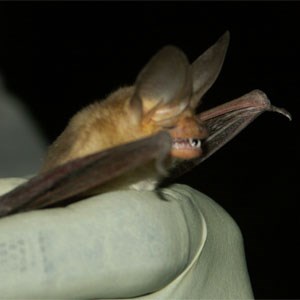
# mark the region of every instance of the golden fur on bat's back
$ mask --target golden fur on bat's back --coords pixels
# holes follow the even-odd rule
[[[154,133],[159,129],[152,123],[148,123],[145,127],[141,122],[140,114],[135,111],[130,103],[134,90],[133,86],[119,89],[111,94],[108,98],[103,101],[98,101],[91,104],[74,115],[66,128],[49,148],[48,152],[41,170],[42,172],[51,169],[68,161],[128,142],[133,141]]]

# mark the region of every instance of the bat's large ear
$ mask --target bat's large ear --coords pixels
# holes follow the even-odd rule
[[[200,56],[194,61],[192,65],[193,87],[193,96],[191,102],[191,107],[196,108],[199,102],[202,97],[213,84],[217,78],[220,72],[221,68],[223,64],[227,49],[229,44],[230,36],[228,31],[223,34],[215,44],[208,49]]]
[[[191,67],[184,53],[174,46],[166,46],[157,53],[142,70],[138,75],[135,86],[135,91],[130,104],[135,108],[139,106],[142,110],[143,114],[143,118],[148,118],[157,122],[163,122],[168,119],[173,118],[181,113],[189,104],[190,98],[192,94],[192,82]]]

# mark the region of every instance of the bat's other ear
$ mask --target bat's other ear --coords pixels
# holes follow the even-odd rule
[[[191,108],[196,108],[199,102],[202,97],[213,84],[217,78],[219,74],[224,61],[224,60],[229,43],[230,35],[227,30],[218,40],[215,44],[208,49],[200,56],[194,61],[192,65],[193,87],[193,95],[191,103]]]
[[[135,92],[131,101],[132,108],[142,106],[143,117],[151,119],[159,122],[179,114],[189,105],[190,98],[192,94],[192,79],[190,65],[184,53],[174,46],[166,46],[159,51],[140,72],[137,78],[135,86]]]

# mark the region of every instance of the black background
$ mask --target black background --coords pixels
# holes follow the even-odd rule
[[[228,29],[231,34],[231,42],[221,75],[211,90],[205,96],[202,108],[214,106],[235,98],[257,88],[266,92],[273,104],[287,109],[293,114],[293,123],[278,114],[265,113],[228,145],[207,161],[179,180],[207,194],[222,205],[234,218],[243,232],[249,271],[256,298],[300,298],[296,284],[299,273],[298,195],[296,176],[299,160],[297,154],[299,150],[299,63],[300,3],[269,2],[255,3],[240,2],[208,3],[203,2],[125,3],[78,2],[52,3],[16,3],[0,3],[0,71],[4,76],[9,89],[23,99],[50,142],[61,132],[72,115],[93,100],[102,98],[119,86],[133,83],[138,72],[153,54],[166,44],[174,44],[182,49],[192,61],[214,42]]]

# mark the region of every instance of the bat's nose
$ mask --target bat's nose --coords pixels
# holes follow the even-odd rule
[[[201,140],[205,139],[208,135],[208,133],[204,124],[198,120],[193,116],[189,116],[181,119],[178,121],[177,125],[174,129],[170,130],[170,133],[173,139],[179,138],[187,138],[185,139],[192,138],[196,138]]]

